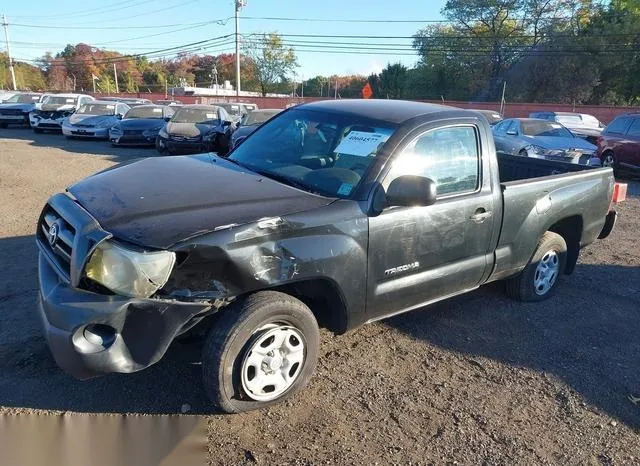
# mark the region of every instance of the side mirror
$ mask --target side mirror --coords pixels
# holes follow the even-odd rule
[[[172,117],[168,116],[163,118],[165,122],[168,122],[172,119],[170,118]]]
[[[508,135],[514,136],[518,135],[517,131],[513,130],[510,130],[505,133]]]
[[[435,182],[429,178],[413,175],[404,175],[393,180],[387,189],[386,196],[388,206],[427,206],[435,203],[437,194],[437,187]]]
[[[121,114],[117,114],[116,117],[119,121],[120,120],[123,118],[123,115]]]
[[[231,126],[233,123],[232,121],[228,121],[224,120],[226,121],[222,121],[222,125],[225,127]]]

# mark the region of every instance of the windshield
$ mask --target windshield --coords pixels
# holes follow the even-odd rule
[[[255,110],[248,114],[243,117],[242,121],[242,125],[251,125],[262,124],[273,116],[280,112],[282,110]]]
[[[46,96],[43,100],[42,104],[51,105],[76,105],[77,99],[72,97],[56,96]]]
[[[393,133],[396,127],[389,123],[370,120],[363,117],[310,110],[302,108],[284,113],[262,126],[231,153],[229,159],[258,173],[296,187],[328,196],[347,198],[355,191],[368,170],[373,163],[380,149]]]
[[[177,111],[171,120],[174,123],[216,123],[218,120],[216,108],[207,109],[197,108],[182,108]]]
[[[574,135],[560,124],[546,121],[522,121],[523,134],[529,136],[539,136],[562,137],[567,137],[572,138]]]
[[[127,119],[163,119],[163,109],[158,107],[136,107],[131,109],[125,114],[124,118]]]
[[[221,104],[216,104],[219,106],[225,109],[230,115],[237,116],[241,115],[242,113],[240,105],[236,104],[233,104],[223,103]]]
[[[582,118],[578,115],[557,115],[555,119],[558,123],[569,126],[574,126],[578,125],[578,126],[582,124]]]
[[[115,104],[84,104],[78,109],[77,114],[100,115],[100,116],[107,115],[115,115]]]
[[[17,94],[3,101],[3,103],[37,103],[40,99],[41,96],[38,94]]]

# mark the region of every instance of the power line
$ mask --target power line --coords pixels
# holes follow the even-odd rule
[[[10,25],[14,27],[45,29],[62,29],[69,30],[67,29],[82,30],[112,30],[135,29],[145,29],[168,28],[179,26],[193,26],[209,24],[215,24],[224,25],[234,17],[228,17],[222,19],[212,20],[203,22],[176,24],[177,23],[163,25],[141,26],[107,26],[103,27],[81,26],[53,26],[29,24],[11,23]]]

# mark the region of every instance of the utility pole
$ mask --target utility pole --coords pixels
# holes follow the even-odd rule
[[[116,64],[114,61],[113,65],[115,82],[116,93],[119,93],[118,79],[117,75]]]
[[[501,98],[500,109],[500,115],[504,116],[505,96],[507,82],[505,81],[504,80],[502,94]]]
[[[10,72],[12,80],[13,90],[17,90],[16,80],[14,68],[12,59],[11,55],[9,38],[8,31],[8,24],[6,15],[3,15],[3,23],[5,34],[6,46],[8,58]]]
[[[241,86],[240,69],[240,47],[239,24],[239,15],[241,8],[245,7],[247,3],[246,0],[235,0],[235,47],[236,69],[236,96],[240,95]]]

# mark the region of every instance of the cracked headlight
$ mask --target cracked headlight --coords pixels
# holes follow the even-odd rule
[[[536,145],[529,145],[525,147],[525,149],[529,154],[540,155],[549,155],[553,152],[543,147]]]
[[[159,131],[158,135],[163,138],[168,139],[169,137],[169,135],[166,130],[166,127],[164,127]]]
[[[115,293],[131,297],[149,297],[165,285],[175,263],[175,253],[166,251],[141,252],[126,248],[111,241],[104,241],[95,248],[85,268],[86,277],[104,286]]]

